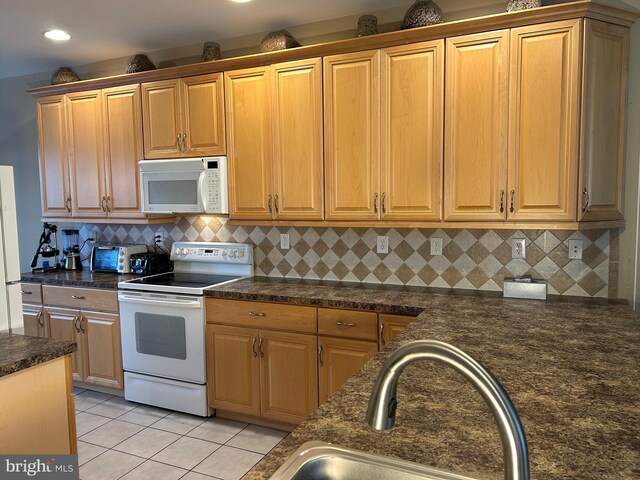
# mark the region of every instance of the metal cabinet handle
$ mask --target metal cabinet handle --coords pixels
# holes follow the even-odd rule
[[[21,290],[21,294],[26,295],[31,295],[34,293],[31,291],[27,291]]]
[[[112,203],[112,200],[110,196],[107,196],[106,199],[106,206],[107,212],[111,212],[112,208],[111,201]]]
[[[106,213],[107,210],[105,205],[106,201],[106,197],[104,195],[102,198],[101,204],[101,208],[104,213]]]
[[[383,347],[385,344],[384,335],[385,323],[381,322],[379,328],[379,332],[380,342]]]
[[[266,317],[267,315],[266,313],[262,312],[256,312],[250,311],[249,314],[249,316],[254,317]]]
[[[378,208],[377,204],[378,200],[378,194],[377,191],[374,195],[373,205],[374,209],[374,213],[376,213],[378,212]]]
[[[381,207],[382,213],[386,213],[386,192],[383,192],[381,199]]]
[[[258,349],[260,353],[260,357],[263,358],[264,358],[263,346],[264,338],[262,337],[260,337],[258,347]]]
[[[268,210],[271,215],[272,212],[272,196],[270,193],[268,196]]]
[[[183,152],[187,152],[186,138],[186,134],[184,132],[182,135],[182,150]]]
[[[351,322],[345,323],[341,321],[337,320],[336,323],[337,326],[346,327],[355,327],[356,325],[356,323]]]
[[[323,353],[323,348],[324,348],[322,344],[319,345],[318,353],[318,357],[319,365],[322,367],[324,364],[322,355]]]
[[[256,337],[252,337],[252,349],[253,357],[256,358],[257,358],[256,344],[257,340]]]
[[[70,196],[66,199],[65,203],[65,207],[68,212],[71,212],[71,203],[72,201]]]
[[[177,137],[177,148],[181,153],[182,151],[181,142],[180,140],[181,136],[178,132]]]
[[[39,311],[36,317],[36,319],[39,325],[43,328],[44,328],[43,312],[41,311]]]
[[[504,190],[500,190],[499,198],[500,200],[500,205],[499,212],[502,213],[504,212],[504,194],[505,194]]]
[[[586,187],[583,190],[583,196],[585,200],[583,204],[582,210],[583,214],[589,208],[590,204],[590,197]]]
[[[74,299],[83,300],[85,299],[85,296],[81,296],[72,295],[70,296]]]
[[[278,194],[275,194],[274,201],[275,211],[277,215],[279,213],[279,209]]]
[[[83,323],[85,319],[85,318],[82,314],[79,318],[79,325],[81,333],[85,333],[85,329],[84,328]]]
[[[510,193],[510,213],[514,213],[514,204],[515,190],[512,189]]]
[[[79,318],[80,318],[78,314],[77,316],[75,316],[73,321],[74,323],[74,327],[76,331],[76,332],[80,333],[80,329],[78,325]]]

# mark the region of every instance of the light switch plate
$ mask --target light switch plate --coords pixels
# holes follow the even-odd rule
[[[434,256],[442,255],[443,246],[443,242],[442,238],[431,238],[430,241],[430,253],[433,257]]]
[[[512,259],[524,259],[526,254],[526,239],[512,239]]]
[[[289,234],[280,234],[280,248],[284,250],[286,250],[290,249],[290,243]]]
[[[568,243],[569,252],[567,257],[570,259],[583,259],[583,239],[570,239]]]
[[[388,253],[388,236],[378,236],[377,239],[377,250],[376,248],[377,253],[381,253],[386,254]]]

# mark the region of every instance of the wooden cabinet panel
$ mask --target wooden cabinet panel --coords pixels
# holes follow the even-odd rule
[[[408,324],[415,320],[415,317],[399,315],[385,314],[379,314],[378,317],[380,324],[380,346],[382,347],[390,342],[400,333],[405,329]]]
[[[271,83],[272,70],[268,67],[225,72],[226,107],[228,136],[229,187],[230,218],[247,219],[270,219],[273,213],[272,170]]]
[[[43,300],[46,306],[56,306],[72,308],[104,311],[111,312],[118,312],[118,305],[117,292],[112,290],[104,290],[92,288],[67,287],[48,285],[43,285]]]
[[[186,136],[186,151],[182,155],[191,156],[205,155],[210,156],[226,154],[223,81],[223,73],[214,74],[191,77],[181,79],[182,91],[183,131]]]
[[[371,312],[325,308],[318,308],[318,333],[320,334],[352,338],[356,338],[372,340],[376,340],[378,336],[378,322],[377,313]]]
[[[612,219],[623,219],[622,211],[623,172],[624,164],[627,90],[629,59],[629,28],[589,19],[585,23],[584,67],[582,103],[582,119],[580,160],[581,172],[578,193],[578,220],[592,221]]]
[[[448,38],[446,45],[447,58],[446,67],[445,142],[444,219],[448,221],[463,220],[504,220],[506,216],[507,140],[509,66],[509,41],[508,30]]]
[[[511,29],[510,74],[510,106],[508,170],[509,216],[510,220],[552,220],[567,221],[576,219],[577,170],[579,126],[579,109],[581,50],[581,19],[557,22]]]
[[[260,414],[260,386],[259,359],[257,351],[258,331],[252,329],[213,325],[206,325],[207,337],[207,358],[209,403],[211,407],[225,409],[232,411],[256,416]]]
[[[142,99],[144,122],[144,155],[146,159],[153,159],[177,157],[181,155],[182,137],[182,121],[180,117],[179,90],[179,79],[146,83],[142,84]]]
[[[323,70],[324,82],[325,168],[325,185],[326,219],[331,220],[375,220],[379,218],[379,102],[380,92],[379,87],[380,51],[371,51],[325,57]]]
[[[143,159],[143,141],[140,85],[131,85],[103,90],[104,102],[105,156],[105,177],[109,216],[113,218],[144,218],[144,214],[141,214],[138,161]]]
[[[72,213],[74,217],[97,217],[106,216],[106,211],[103,207],[105,194],[104,171],[104,139],[102,111],[102,95],[101,90],[67,94],[67,106],[69,153],[69,174],[71,183]]]
[[[381,218],[389,220],[441,220],[441,212],[443,141],[444,40],[434,41],[383,49],[381,60],[381,191]]]
[[[377,343],[373,342],[344,339],[318,336],[319,350],[319,399],[322,404],[372,357],[377,353]]]
[[[76,327],[80,313],[78,310],[51,308],[45,307],[46,321],[50,338],[75,342],[77,346],[77,350],[72,355],[72,363],[73,379],[79,381],[84,381],[86,369],[85,366],[85,348],[84,337]]]
[[[24,334],[30,336],[43,337],[47,337],[45,325],[44,314],[41,306],[23,304],[23,314]]]
[[[43,97],[36,100],[38,132],[41,195],[42,217],[66,217],[71,215],[68,161],[66,116],[64,96]]]
[[[120,389],[124,388],[120,333],[120,327],[119,316],[115,314],[103,313],[82,310],[80,326],[86,338],[86,372],[85,381],[102,386]]]
[[[274,104],[273,115],[275,192],[274,197],[275,218],[291,220],[320,220],[324,218],[322,97],[322,66],[320,58],[273,65],[274,79]]]
[[[260,331],[260,346],[259,350],[261,355],[260,372],[262,390],[261,409],[261,414],[264,418],[291,423],[299,423],[308,417],[318,407],[317,347],[316,335],[307,335],[265,331]]]

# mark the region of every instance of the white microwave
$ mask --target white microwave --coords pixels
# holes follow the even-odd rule
[[[146,160],[139,161],[142,213],[228,214],[227,157],[206,157],[202,158],[172,159],[168,160]]]

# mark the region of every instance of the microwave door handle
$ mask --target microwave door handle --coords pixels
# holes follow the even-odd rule
[[[198,205],[200,208],[200,213],[205,213],[207,209],[206,200],[203,194],[205,186],[206,172],[200,172],[198,183]]]
[[[171,306],[175,306],[183,308],[196,309],[201,308],[201,303],[197,301],[173,301],[165,299],[161,300],[155,300],[124,295],[120,295],[118,297],[120,301],[132,304],[148,305]]]

